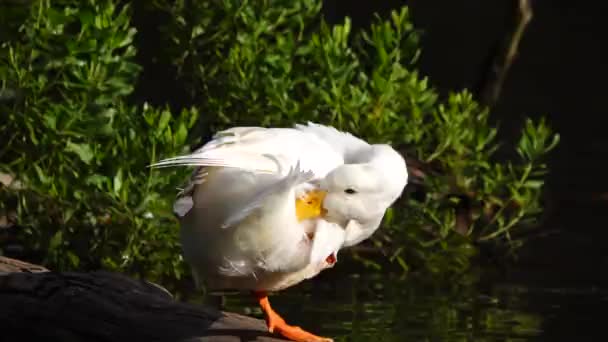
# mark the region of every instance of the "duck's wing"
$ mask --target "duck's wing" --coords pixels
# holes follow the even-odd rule
[[[243,206],[239,208],[235,208],[232,214],[224,221],[223,228],[236,229],[235,235],[240,249],[244,251],[253,251],[257,267],[268,272],[291,272],[302,269],[309,261],[305,226],[298,222],[293,201],[296,186],[310,180],[314,175],[310,172],[301,171],[298,164],[288,174],[277,181],[268,185]]]
[[[348,159],[358,159],[355,155],[357,152],[365,150],[370,147],[369,143],[347,132],[340,131],[333,127],[310,122],[305,125],[297,124],[293,127],[299,131],[316,137],[328,144],[334,151],[342,156],[347,164],[354,161]]]
[[[343,158],[325,141],[313,135],[305,134],[297,129],[285,128],[237,127],[218,132],[212,140],[191,154],[165,159],[152,165],[152,167],[187,166],[226,167],[238,168],[259,173],[270,173],[286,175],[290,169],[299,161],[302,170],[310,170],[318,177],[322,177],[338,165],[343,164]]]
[[[198,166],[193,172],[188,180],[180,190],[176,196],[176,200],[173,205],[173,212],[177,217],[181,218],[185,217],[188,213],[194,206],[193,198],[195,187],[203,182],[207,175],[207,170],[203,167]]]
[[[306,231],[297,221],[294,202],[294,189],[297,185],[307,181],[314,175],[310,172],[302,171],[297,164],[286,176],[254,173],[249,171],[233,168],[210,168],[208,177],[203,183],[192,187],[189,192],[183,191],[174,206],[174,210],[181,220],[182,244],[187,260],[203,268],[212,269],[226,276],[243,276],[252,275],[261,270],[271,271],[296,269],[306,263],[308,255],[304,255],[298,244],[306,238]]]
[[[312,171],[316,179],[323,177],[334,168],[344,162],[343,158],[324,141],[316,136],[304,133],[295,129],[285,128],[235,127],[216,133],[212,140],[199,149],[190,154],[162,160],[151,167],[190,166],[197,166],[192,175],[178,194],[174,207],[174,213],[180,217],[184,217],[193,207],[192,194],[196,186],[204,183],[210,169],[225,167],[239,169],[259,174],[270,174],[286,175],[293,166],[299,162],[301,170]]]
[[[284,203],[287,199],[290,192],[294,192],[295,187],[300,184],[310,181],[314,178],[314,174],[310,171],[302,171],[298,162],[295,167],[290,169],[288,174],[284,177],[262,188],[255,194],[251,200],[239,207],[235,207],[233,211],[222,224],[222,228],[225,228],[237,225],[257,210],[264,210],[269,213],[282,207],[285,207]],[[295,218],[295,209],[287,211],[286,216]],[[280,203],[275,203],[277,201]]]
[[[307,237],[304,227],[297,220],[295,209],[293,202],[295,187],[302,183],[309,181],[314,175],[309,171],[302,171],[297,163],[285,177],[272,176],[275,180],[258,187],[256,193],[245,201],[222,201],[231,207],[227,215],[220,225],[221,229],[230,229],[234,233],[228,234],[234,238],[229,245],[234,247],[232,257],[227,258],[228,262],[220,270],[221,274],[230,275],[251,271],[256,269],[268,272],[291,272],[302,268],[310,261],[305,246]],[[234,267],[241,264],[243,267]],[[256,177],[264,177],[263,174]]]

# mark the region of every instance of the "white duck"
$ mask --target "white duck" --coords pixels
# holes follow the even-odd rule
[[[270,306],[266,292],[280,290],[312,277],[336,262],[338,250],[342,247],[354,245],[367,238],[378,228],[386,210],[401,194],[407,182],[408,176],[404,158],[387,144],[371,145],[351,135],[327,126],[309,123],[288,128],[236,127],[217,133],[212,140],[192,154],[163,160],[153,166],[198,166],[185,188],[178,196],[174,209],[181,222],[181,241],[185,258],[191,266],[198,285],[203,278],[209,289],[245,289],[254,291],[265,314],[268,328],[296,341],[323,341],[328,340],[287,324]]]

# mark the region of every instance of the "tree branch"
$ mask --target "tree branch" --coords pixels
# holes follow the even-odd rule
[[[521,40],[526,29],[533,16],[533,12],[531,4],[531,0],[514,0],[516,3],[515,19],[513,27],[509,31],[502,45],[494,56],[489,68],[485,74],[478,91],[478,99],[480,103],[490,107],[494,105],[498,100],[505,80],[509,70],[517,55],[518,48]]]

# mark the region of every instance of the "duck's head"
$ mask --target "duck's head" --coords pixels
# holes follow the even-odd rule
[[[326,192],[322,205],[325,210],[324,217],[328,221],[336,223],[347,229],[347,245],[352,245],[368,237],[378,227],[387,208],[399,198],[407,183],[408,175],[405,161],[401,155],[388,145],[372,145],[366,156],[362,155],[363,162],[341,165],[330,172],[320,183],[320,189]],[[348,234],[349,228],[352,233]]]

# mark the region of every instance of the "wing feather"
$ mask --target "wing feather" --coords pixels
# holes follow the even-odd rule
[[[191,154],[164,159],[150,166],[155,168],[183,166],[232,167],[260,173],[277,173],[285,175],[299,161],[303,170],[310,170],[318,177],[323,177],[331,170],[344,162],[343,157],[326,141],[316,135],[293,128],[234,127],[217,133],[212,140]]]
[[[222,228],[225,228],[236,225],[240,222],[248,217],[254,211],[263,207],[270,196],[291,191],[298,185],[308,181],[314,177],[313,173],[309,171],[302,171],[298,162],[295,168],[292,168],[286,176],[275,183],[269,185],[263,189],[241,208],[235,209],[232,214],[226,219],[222,225]]]

